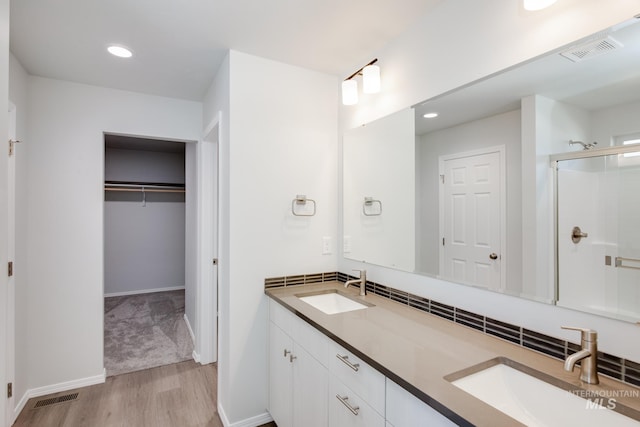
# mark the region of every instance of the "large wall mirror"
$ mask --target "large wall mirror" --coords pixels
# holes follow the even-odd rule
[[[612,165],[612,160],[590,160],[587,166],[576,167],[584,179],[574,179],[580,174],[554,171],[562,168],[553,156],[564,152],[572,165],[572,155],[627,146],[614,156],[631,157],[629,144],[640,142],[640,24],[636,18],[538,58],[344,133],[343,183],[344,257],[356,260],[564,306],[634,322],[640,321],[640,267],[640,240],[627,237],[639,234],[640,181],[632,171],[634,162],[622,162],[622,172],[616,169],[615,180],[596,164]],[[597,231],[608,227],[583,213],[596,208],[604,222],[627,225],[606,235]],[[589,280],[590,296],[580,290],[584,278],[607,277],[621,275],[625,280]],[[572,242],[573,226],[582,226],[586,236],[580,245]],[[566,218],[566,207],[558,218],[558,206],[572,206],[575,218]],[[566,175],[573,177],[573,190],[556,180]],[[617,188],[621,191],[615,209],[607,210]],[[589,274],[579,270],[578,265],[591,265]],[[563,260],[584,253],[584,259]],[[556,256],[560,246],[564,257]]]

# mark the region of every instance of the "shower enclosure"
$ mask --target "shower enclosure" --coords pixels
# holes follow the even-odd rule
[[[567,153],[551,156],[555,187],[556,300],[558,305],[584,311],[599,313],[606,316],[634,322],[640,321],[640,144]]]

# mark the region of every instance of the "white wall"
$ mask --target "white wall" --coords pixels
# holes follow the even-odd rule
[[[336,177],[338,78],[237,52],[231,51],[228,59],[229,75],[224,63],[205,101],[205,123],[218,111],[222,110],[220,151],[221,171],[220,191],[223,208],[220,221],[221,237],[220,300],[219,409],[224,423],[230,424],[257,417],[267,417],[267,299],[264,294],[264,281],[266,277],[336,270]],[[291,202],[297,194],[304,194],[317,201],[317,214],[312,217],[296,217],[291,214]],[[322,255],[322,236],[331,236],[334,255]],[[229,93],[222,87],[227,79],[230,83]]]
[[[598,142],[598,147],[603,147],[611,145],[615,145],[612,140],[614,136],[622,136],[640,132],[640,125],[638,118],[640,115],[640,102],[625,104],[592,112],[591,114],[592,124],[592,140]]]
[[[437,275],[439,268],[440,235],[438,218],[440,214],[438,201],[440,188],[439,183],[439,156],[504,145],[506,157],[506,169],[505,173],[507,209],[506,216],[506,247],[501,250],[508,258],[506,269],[506,287],[512,292],[520,292],[522,259],[521,254],[521,205],[520,201],[521,181],[521,169],[520,160],[521,154],[520,131],[521,115],[520,109],[422,135],[418,139],[420,158],[419,169],[420,213],[418,219],[421,223],[420,245],[422,254],[419,267],[421,272]]]
[[[495,0],[479,2],[474,0],[457,0],[440,3],[411,29],[379,51],[369,55],[381,59],[383,93],[361,97],[359,106],[341,107],[340,116],[342,130],[351,128],[389,114],[454,88],[559,47],[632,17],[640,11],[636,0],[617,0],[606,2],[594,0],[565,0],[542,12],[525,12],[519,2],[508,0]],[[559,329],[562,324],[582,325],[599,330],[600,346],[603,351],[640,361],[640,348],[636,344],[639,331],[634,325],[509,296],[479,290],[434,279],[367,265],[370,279],[382,283],[393,283],[404,290],[530,328],[554,336],[577,341],[575,334]],[[340,257],[339,267],[342,272],[363,266]],[[348,75],[362,64],[355,63],[345,69],[343,75]],[[523,206],[523,220],[524,208],[536,210],[534,205]],[[523,170],[523,174],[535,172],[535,164],[532,170]]]
[[[29,77],[29,111],[28,206],[25,215],[29,224],[28,237],[28,289],[26,297],[29,303],[28,350],[25,356],[29,370],[28,388],[32,389],[85,378],[95,382],[103,372],[103,189],[104,155],[103,132],[181,140],[196,140],[200,137],[202,112],[200,103],[171,99],[35,77]]]
[[[15,269],[15,352],[19,357],[15,357],[15,377],[14,390],[15,396],[23,396],[26,390],[28,374],[28,367],[24,356],[27,352],[28,346],[27,324],[29,317],[29,307],[26,299],[28,283],[27,270],[27,234],[28,226],[25,213],[27,208],[27,189],[28,147],[27,120],[28,108],[27,101],[28,75],[16,58],[12,54],[10,58],[9,87],[9,98],[16,107],[16,137],[25,143],[15,145],[15,159],[16,211],[17,211],[15,232],[16,236]]]

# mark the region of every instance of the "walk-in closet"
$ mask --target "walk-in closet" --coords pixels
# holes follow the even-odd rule
[[[191,358],[193,343],[185,318],[185,205],[185,179],[185,143],[105,134],[104,191],[104,266],[105,322],[104,345],[105,367],[109,376],[177,362]]]

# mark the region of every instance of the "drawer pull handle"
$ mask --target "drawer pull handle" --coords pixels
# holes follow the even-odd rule
[[[337,393],[336,397],[339,401],[349,409],[353,414],[357,416],[359,412],[359,406],[353,407],[347,402],[348,398],[347,396],[342,397],[338,394]]]
[[[336,354],[336,357],[352,369],[357,372],[358,372],[359,368],[359,364],[357,363],[354,364],[352,363],[348,360],[348,356],[346,355],[343,356],[339,354]]]

